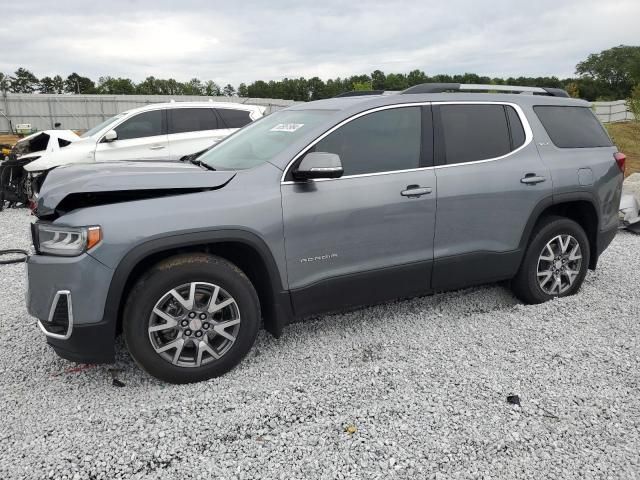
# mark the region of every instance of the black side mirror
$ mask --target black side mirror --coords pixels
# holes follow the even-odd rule
[[[299,180],[304,180],[328,178],[338,178],[342,176],[344,172],[341,162],[340,157],[336,154],[321,152],[311,152],[304,157],[293,174],[294,179]]]

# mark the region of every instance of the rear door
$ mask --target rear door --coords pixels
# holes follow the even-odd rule
[[[108,143],[102,139],[97,142],[95,155],[96,161],[139,160],[167,160],[169,155],[166,122],[166,112],[163,108],[136,114],[122,122],[114,128],[117,134],[117,139]]]
[[[226,131],[214,108],[208,107],[191,107],[185,108],[177,107],[168,109],[168,132],[170,159],[177,160],[186,155],[190,155],[206,149],[227,135]]]
[[[428,292],[430,285],[436,203],[435,175],[432,165],[432,125],[430,108],[417,106],[395,106],[357,116],[325,135],[307,151],[329,152],[340,155],[344,170],[342,178],[300,182],[294,181],[290,173],[296,164],[291,167],[282,185],[282,197],[288,277],[296,314],[306,315],[339,308],[380,302],[394,298]]]
[[[456,288],[510,277],[516,273],[524,246],[520,244],[527,224],[538,204],[551,198],[552,184],[549,172],[539,157],[529,124],[523,111],[515,104],[483,102],[447,102],[434,105],[436,168],[438,195],[438,211],[435,231],[433,289]]]

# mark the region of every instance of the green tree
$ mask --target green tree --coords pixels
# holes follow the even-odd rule
[[[154,76],[148,76],[145,80],[141,82],[136,85],[136,93],[143,95],[157,95],[162,93],[161,91],[160,84],[161,80],[157,80]]]
[[[108,76],[106,77],[100,77],[98,81],[97,93],[102,94],[135,94],[137,90],[135,85],[129,78],[116,78]]]
[[[5,73],[0,72],[0,92],[5,92],[10,89],[9,88],[10,84],[9,79],[9,77],[4,74]]]
[[[307,83],[309,96],[309,100],[318,100],[326,97],[326,86],[324,81],[318,77],[312,77]]]
[[[206,82],[205,87],[205,94],[208,96],[220,96],[221,94],[221,90],[218,84],[213,81],[210,80]]]
[[[376,70],[371,74],[372,88],[372,89],[377,90],[384,90],[385,88],[386,75],[380,70]]]
[[[183,84],[183,90],[182,95],[205,95],[205,87],[199,79],[194,78],[189,81]]]
[[[355,91],[367,91],[372,90],[372,86],[371,82],[358,82],[352,84],[352,89]]]
[[[407,82],[408,86],[414,86],[423,83],[427,83],[427,77],[423,71],[417,69],[410,72],[407,76]]]
[[[241,83],[239,84],[237,93],[239,97],[248,97],[248,89],[246,84],[245,83]]]
[[[75,72],[70,75],[67,78],[64,82],[64,86],[65,92],[72,93],[87,94],[91,94],[96,93],[95,83],[87,77],[81,76]]]
[[[394,73],[386,75],[385,86],[384,90],[399,91],[405,90],[407,87],[408,89],[408,84],[406,75],[402,74],[392,74]]]
[[[226,96],[234,96],[235,94],[235,89],[231,84],[227,84],[224,88],[223,90],[223,94]]]
[[[15,93],[33,93],[39,88],[39,80],[33,73],[26,69],[22,68],[18,68],[12,77],[10,77],[9,82],[10,90]]]
[[[584,77],[595,80],[606,86],[607,94],[612,98],[625,98],[629,96],[633,87],[640,82],[640,46],[629,46],[621,45],[598,53],[589,55],[587,59],[577,64],[576,69],[576,73]]]
[[[640,122],[640,83],[634,87],[631,93],[631,97],[627,100],[627,104],[630,110],[633,114],[636,122]]]

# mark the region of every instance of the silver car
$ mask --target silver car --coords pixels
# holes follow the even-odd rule
[[[563,90],[523,87],[445,84],[423,84],[397,94],[345,97],[296,105],[250,124],[188,164],[127,163],[75,166],[53,171],[42,187],[32,234],[36,253],[28,260],[28,308],[59,356],[82,362],[113,362],[115,336],[121,331],[132,356],[148,373],[172,383],[195,382],[223,374],[239,363],[252,346],[261,325],[277,337],[288,323],[311,315],[508,279],[516,296],[528,304],[577,293],[589,269],[595,269],[600,255],[616,234],[624,161],[586,102],[568,98]]]

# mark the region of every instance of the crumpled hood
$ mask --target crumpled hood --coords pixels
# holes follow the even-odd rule
[[[40,191],[36,211],[37,217],[56,216],[78,208],[173,195],[185,194],[222,188],[236,175],[236,171],[209,171],[190,163],[158,162],[119,162],[109,163],[81,164],[60,167],[50,171]]]

